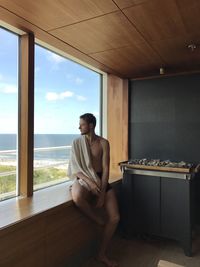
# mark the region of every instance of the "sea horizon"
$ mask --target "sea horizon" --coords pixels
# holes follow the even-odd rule
[[[71,145],[73,140],[81,135],[79,134],[34,134],[34,148],[51,148],[52,146],[52,149],[34,151],[34,159],[37,160],[43,160],[58,161],[62,160],[69,159],[70,153],[69,145],[70,147]],[[8,160],[8,161],[17,159],[16,158],[16,154],[17,153],[12,150],[17,150],[17,134],[0,134],[0,152],[2,151],[2,153],[0,153],[0,156],[1,161],[3,161]],[[8,151],[6,150],[11,151],[7,153],[3,153],[3,151]]]

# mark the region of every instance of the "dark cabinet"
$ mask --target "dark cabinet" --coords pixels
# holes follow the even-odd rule
[[[191,180],[176,179],[166,178],[161,178],[161,235],[164,237],[171,238],[179,241],[183,247],[186,255],[191,255],[192,232],[193,218],[194,217],[193,210],[194,203],[193,202],[193,181]]]
[[[193,217],[192,207],[193,205],[193,181],[192,177],[185,174],[174,174],[169,174],[171,177],[162,176],[163,172],[160,172],[125,170],[123,175],[122,186],[122,225],[124,233],[128,238],[137,234],[146,234],[169,238],[179,241],[183,247],[186,255],[191,256],[191,236]]]
[[[139,233],[143,233],[156,234],[160,232],[160,177],[151,177],[150,180],[148,176],[142,175],[135,175],[125,172],[122,182],[122,189],[123,195],[122,200],[123,204],[122,213],[123,220],[122,221],[124,230],[127,235],[133,235]]]

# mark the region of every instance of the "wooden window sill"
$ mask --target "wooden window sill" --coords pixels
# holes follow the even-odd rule
[[[71,205],[72,201],[70,192],[69,188],[72,182],[66,182],[61,184],[50,187],[36,191],[32,197],[18,197],[7,200],[0,202],[0,230],[22,221],[26,219],[30,218],[45,211],[49,210],[63,204]]]
[[[7,200],[0,202],[0,231],[13,225],[40,214],[53,209],[61,205],[65,205],[70,206],[73,204],[70,191],[70,186],[72,182],[68,181],[57,185],[36,191],[32,197],[18,197]],[[112,185],[122,179],[121,178],[112,176],[109,181]]]

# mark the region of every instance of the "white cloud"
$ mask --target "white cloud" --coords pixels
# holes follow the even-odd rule
[[[54,92],[48,92],[46,95],[46,99],[49,101],[53,101],[58,99],[58,94]]]
[[[70,91],[67,91],[60,93],[59,97],[60,95],[60,99],[63,99],[67,97],[72,97],[74,93]]]
[[[79,77],[69,73],[69,74],[66,75],[66,78],[70,81],[76,84],[76,85],[80,85],[83,84],[84,81],[85,80]]]
[[[83,79],[82,79],[78,77],[75,78],[75,82],[78,86],[79,85],[83,83]]]
[[[85,97],[80,95],[76,95],[77,100],[80,101],[86,101],[88,99]]]
[[[0,114],[0,119],[1,125],[4,125],[4,127],[1,127],[0,132],[1,133],[16,133],[18,128],[17,121],[18,121],[17,118],[18,117],[13,114],[12,115],[10,114],[2,114],[1,116]]]
[[[53,92],[49,92],[46,94],[46,98],[48,101],[52,101],[61,100],[65,98],[72,97],[74,93],[70,91],[64,91],[66,92],[59,93]]]
[[[78,126],[79,119],[79,115],[77,118],[73,116],[72,116],[66,119],[61,116],[59,118],[56,113],[56,115],[50,113],[49,115],[45,114],[41,117],[42,116],[38,115],[35,117],[35,123],[34,127],[35,129],[35,133],[45,134],[49,133],[50,134],[59,134],[57,133],[64,134],[68,133],[75,134],[79,134]]]
[[[48,57],[47,57],[49,61],[53,62],[57,64],[58,64],[65,61],[65,58],[60,56],[61,55],[58,55],[49,51],[48,52]]]
[[[0,92],[7,94],[12,94],[17,93],[18,89],[16,85],[3,83],[0,83]]]

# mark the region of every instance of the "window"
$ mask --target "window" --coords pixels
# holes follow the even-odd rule
[[[67,169],[71,145],[73,139],[79,136],[79,116],[87,112],[93,113],[97,118],[98,123],[100,120],[100,101],[101,75],[91,70],[52,52],[36,44],[35,49],[35,85],[34,138],[34,189],[43,188],[50,185],[68,180],[67,173]],[[97,135],[100,130],[100,122],[96,128]]]
[[[0,201],[16,195],[18,190],[17,181],[17,146],[18,124],[18,57],[19,37],[15,34],[12,33],[2,28],[0,28],[0,94]]]

